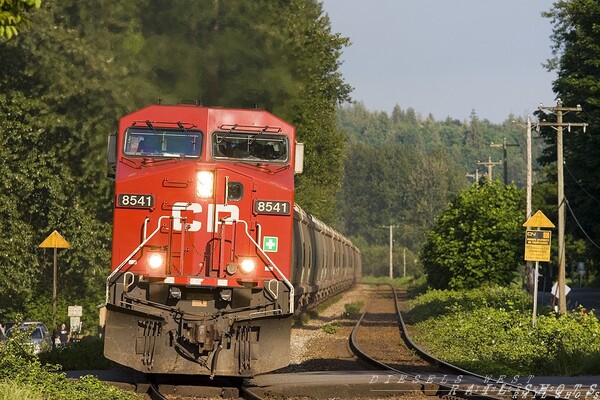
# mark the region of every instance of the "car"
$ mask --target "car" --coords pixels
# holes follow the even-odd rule
[[[29,343],[31,346],[33,353],[37,355],[42,352],[51,350],[53,345],[52,337],[48,329],[44,323],[39,321],[25,321],[18,326],[21,331],[30,331]],[[11,332],[15,330],[16,324],[14,323],[7,323],[5,328],[7,337],[12,337]]]

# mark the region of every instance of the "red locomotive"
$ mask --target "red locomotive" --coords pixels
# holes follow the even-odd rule
[[[347,239],[300,209],[294,202],[294,175],[302,170],[303,146],[295,142],[295,127],[265,111],[200,107],[196,105],[152,105],[121,118],[117,134],[109,139],[109,160],[114,166],[115,190],[114,219],[111,272],[107,279],[105,333],[105,357],[144,373],[162,373],[233,376],[250,376],[286,366],[289,362],[291,318],[297,307],[325,298],[352,285],[360,273],[360,252]]]

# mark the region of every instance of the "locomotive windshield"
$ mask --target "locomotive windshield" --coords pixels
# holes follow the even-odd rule
[[[212,155],[217,159],[234,159],[243,161],[267,163],[282,163],[288,160],[289,149],[287,136],[281,135],[251,132],[247,133],[235,132],[214,132],[212,139]]]
[[[126,132],[124,154],[132,156],[159,157],[198,157],[200,153],[202,136],[201,132],[196,131],[169,129],[135,128],[129,128]]]

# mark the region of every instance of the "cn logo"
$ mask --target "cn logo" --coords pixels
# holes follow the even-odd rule
[[[207,232],[216,232],[223,219],[228,218],[225,224],[233,224],[232,220],[239,220],[239,209],[236,205],[213,204],[209,204],[205,220],[207,228]],[[177,231],[183,231],[182,216],[189,212],[193,214],[202,214],[203,210],[202,205],[198,203],[176,202],[172,208],[172,216],[174,220],[173,225],[173,229]],[[200,231],[202,228],[202,222],[195,219],[189,222],[189,216],[186,221],[185,231]]]

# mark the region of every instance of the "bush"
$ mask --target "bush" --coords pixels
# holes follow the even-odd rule
[[[344,308],[345,310],[344,314],[349,317],[352,318],[356,317],[360,314],[360,310],[361,310],[364,304],[361,300],[357,302],[349,303],[344,304]]]
[[[535,329],[531,321],[530,298],[516,289],[497,287],[467,291],[430,291],[410,303],[411,309],[406,319],[414,324],[416,334],[412,339],[427,351],[444,360],[480,374],[505,375],[531,374],[536,375],[600,375],[600,323],[596,317],[582,309],[560,317],[554,313],[538,316]]]
[[[103,340],[98,337],[83,337],[79,342],[69,343],[66,347],[53,349],[51,352],[43,353],[39,355],[40,360],[45,364],[60,364],[63,370],[100,370],[113,368],[117,365],[103,356]]]
[[[58,372],[63,368],[59,365],[49,364],[43,364],[37,356],[33,355],[32,350],[26,345],[28,338],[28,332],[16,332],[5,344],[0,345],[0,383],[0,398],[10,399],[14,398],[71,400],[103,399],[108,400],[134,399],[138,398],[134,393],[121,390],[100,381],[96,378],[91,376],[85,376],[76,380],[67,379],[64,373]],[[15,397],[15,393],[23,394],[24,398],[20,395]]]
[[[532,299],[524,292],[519,288],[515,286],[506,287],[500,286],[488,286],[486,287],[469,290],[429,290],[410,302],[410,310],[406,316],[407,321],[414,323],[431,318],[464,311],[469,311],[481,308],[492,308],[508,310],[517,310],[524,311],[532,308]]]
[[[430,286],[439,289],[469,289],[479,287],[490,282],[500,285],[506,285],[513,280],[522,263],[523,245],[522,213],[521,206],[524,192],[511,185],[506,186],[496,180],[492,183],[473,184],[469,189],[461,191],[437,219],[433,228],[427,232],[425,242],[420,252],[420,257],[427,275],[427,280]]]

